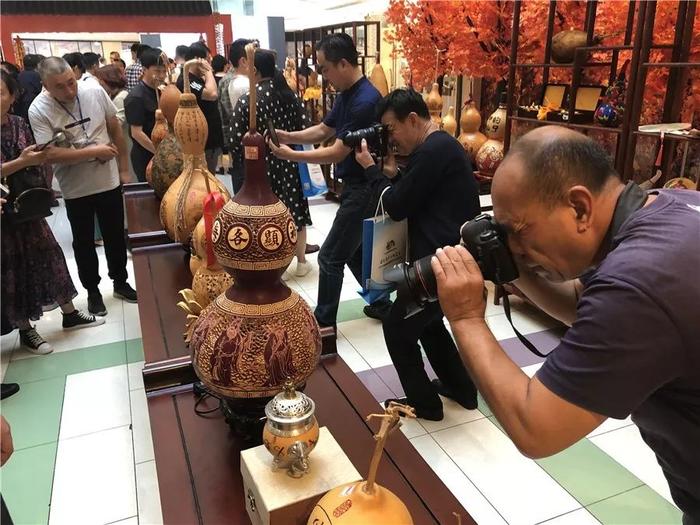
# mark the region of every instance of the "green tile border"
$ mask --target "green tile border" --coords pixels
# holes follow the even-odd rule
[[[639,520],[647,511],[650,516],[666,516],[674,514],[668,510],[668,506],[680,513],[677,509],[591,441],[585,438],[563,451],[547,458],[536,460],[537,464],[555,481],[585,508],[604,524],[631,523],[643,524],[648,522]],[[620,521],[615,509],[620,507],[614,501],[600,507],[595,506],[639,489],[646,489],[655,496],[649,499],[643,507],[648,509],[643,512],[631,511],[629,521]],[[480,396],[479,401],[479,410],[485,414],[491,411]],[[505,432],[502,426],[493,415],[487,415],[488,419],[503,432]],[[605,521],[594,512],[593,508],[600,508],[599,514],[604,517],[614,515],[616,519]],[[622,500],[628,510],[634,506],[634,501],[630,501],[631,495]],[[659,525],[668,521],[660,521]]]
[[[336,323],[340,323],[364,318],[368,318],[363,314],[363,309],[367,303],[361,298],[350,300],[340,302],[336,319]]]
[[[126,341],[122,341],[51,354],[12,361],[9,364],[5,375],[4,382],[16,382],[21,384],[74,374],[143,360],[142,340],[139,338]]]
[[[2,413],[11,426],[14,450],[16,451],[58,441],[66,381],[65,376],[22,384],[19,392],[6,400],[2,401]]]
[[[589,512],[604,525],[679,525],[682,521],[682,512],[648,486],[644,485],[586,507]]]
[[[54,469],[58,442],[54,442],[34,447],[16,451],[2,468],[0,476],[0,489],[14,523],[18,525],[27,524],[48,524]]]
[[[644,485],[644,483],[588,439],[584,439],[563,451],[550,457],[542,459],[536,461],[541,467],[582,505],[586,506],[613,496]]]

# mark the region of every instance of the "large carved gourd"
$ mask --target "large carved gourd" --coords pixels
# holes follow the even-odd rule
[[[481,123],[481,116],[471,96],[463,108],[460,120],[460,124],[461,132],[458,139],[473,162],[475,161],[477,153],[483,144],[487,141],[487,137],[479,131]]]
[[[383,68],[379,61],[379,56],[377,56],[376,62],[373,68],[369,79],[373,86],[378,90],[382,97],[386,96],[389,92],[389,88],[387,78]]]
[[[173,182],[179,177],[183,170],[184,162],[182,150],[179,142],[171,129],[170,132],[162,140],[157,148],[152,161],[152,170],[149,182],[155,193],[158,198],[162,199]]]
[[[168,134],[168,123],[160,109],[156,109],[155,114],[155,123],[150,136],[152,142],[157,152],[157,150],[159,145]],[[146,180],[152,187],[152,172],[154,161],[154,157],[152,157],[147,166],[146,171]],[[156,95],[158,99],[158,89],[156,89]]]
[[[265,160],[266,146],[264,138],[256,130],[256,97],[255,80],[251,72],[250,109],[250,128],[243,138],[245,181],[241,191],[224,206],[214,222],[212,230],[213,249],[218,261],[234,278],[234,284],[202,311],[192,328],[191,343],[194,370],[207,389],[223,397],[229,405],[239,408],[246,403],[253,405],[280,392],[288,379],[296,386],[302,385],[314,370],[320,356],[321,342],[318,325],[310,309],[297,293],[287,287],[280,278],[293,258],[297,232],[292,216],[270,187]],[[249,64],[254,62],[254,46],[246,46]]]
[[[225,200],[231,199],[228,190],[207,170],[204,151],[208,132],[207,121],[198,106],[196,96],[190,92],[189,83],[184,82],[185,92],[180,97],[180,104],[175,117],[174,131],[183,151],[184,165],[181,175],[172,183],[163,197],[160,209],[161,222],[169,237],[175,241],[185,244],[189,243],[192,232],[203,214],[205,197],[211,190],[221,193]],[[183,74],[188,78],[189,68],[196,60],[186,62]]]

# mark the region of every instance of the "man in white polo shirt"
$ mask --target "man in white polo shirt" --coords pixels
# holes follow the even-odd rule
[[[38,69],[45,91],[36,97],[29,109],[29,119],[37,144],[47,144],[60,131],[64,132],[71,147],[50,148],[49,158],[65,199],[67,213],[73,236],[73,247],[81,282],[88,292],[88,310],[95,315],[106,315],[107,311],[98,288],[100,280],[98,259],[94,243],[94,218],[96,214],[103,237],[109,275],[114,283],[114,296],[130,302],[137,302],[136,291],[127,283],[126,246],[123,232],[124,216],[120,181],[125,182],[130,180],[126,147],[120,123],[116,117],[116,109],[104,90],[100,86],[77,81],[68,63],[61,58],[51,57],[42,61]]]

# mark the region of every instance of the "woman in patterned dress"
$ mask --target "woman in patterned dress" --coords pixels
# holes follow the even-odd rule
[[[267,128],[267,119],[271,118],[276,129],[282,129],[286,131],[296,131],[304,129],[309,122],[298,98],[289,87],[282,73],[275,67],[275,54],[271,51],[258,49],[255,54],[255,62],[257,85],[256,120],[259,131]],[[296,251],[297,264],[295,275],[301,278],[311,270],[311,264],[305,259],[306,237],[306,226],[312,225],[307,199],[304,197],[299,176],[298,163],[279,159],[268,152],[266,158],[271,188],[289,210],[295,222],[298,232]],[[234,109],[231,125],[231,141],[229,149],[232,156],[242,161],[242,139],[249,127],[249,94],[240,98]]]
[[[14,223],[10,215],[4,213],[0,225],[1,236],[0,241],[1,250],[0,269],[2,286],[1,303],[3,334],[19,327],[21,344],[33,354],[47,354],[54,350],[37,332],[30,322],[38,320],[44,312],[60,306],[63,313],[62,327],[67,330],[103,324],[104,320],[75,309],[72,300],[77,294],[67,267],[64,255],[45,219],[41,218],[24,222]],[[44,171],[51,167],[42,165],[48,161],[51,146],[38,153],[29,124],[20,117],[8,114],[18,92],[18,86],[13,77],[2,71],[0,85],[0,108],[1,142],[0,172],[4,185],[12,187],[10,177],[22,177],[32,181],[45,181]],[[8,200],[15,197],[11,193]]]

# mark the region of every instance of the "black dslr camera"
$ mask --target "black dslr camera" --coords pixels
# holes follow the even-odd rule
[[[462,225],[460,232],[462,243],[478,264],[485,280],[489,280],[498,285],[508,283],[518,278],[518,271],[506,241],[506,233],[490,215],[482,214]],[[427,304],[437,300],[437,282],[431,266],[432,255],[421,258],[412,264],[399,264],[385,271],[385,279],[396,284],[398,295],[406,298],[406,318],[422,311]]]
[[[362,139],[366,139],[369,151],[381,158],[386,156],[388,152],[388,148],[389,130],[387,126],[380,124],[376,124],[369,127],[354,131],[347,132],[342,138],[343,144],[354,149],[360,147]]]

